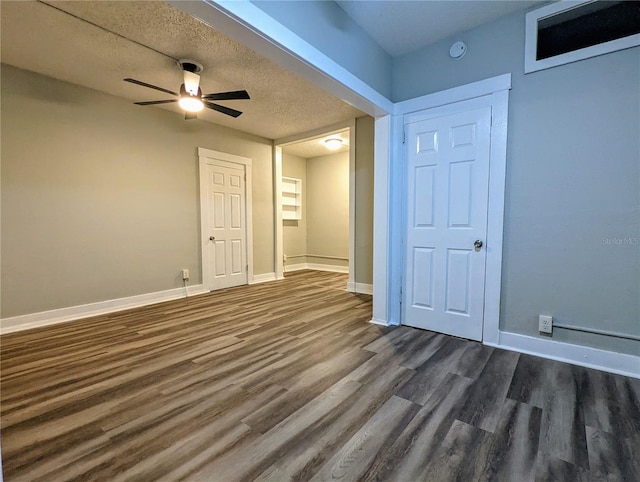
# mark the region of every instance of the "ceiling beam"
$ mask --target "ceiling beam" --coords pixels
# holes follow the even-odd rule
[[[201,0],[192,2],[172,0],[171,5],[199,19],[217,30],[335,96],[356,108],[374,117],[378,117],[393,112],[393,103],[349,71],[288,29],[250,2]]]

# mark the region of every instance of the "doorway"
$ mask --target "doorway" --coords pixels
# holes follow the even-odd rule
[[[276,201],[276,261],[276,277],[281,280],[287,273],[303,269],[310,269],[348,274],[347,287],[353,285],[355,232],[354,227],[355,207],[353,198],[355,178],[354,124],[337,126],[283,140],[276,140],[274,170]]]

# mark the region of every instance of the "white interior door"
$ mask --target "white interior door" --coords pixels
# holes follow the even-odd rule
[[[403,302],[403,324],[476,340],[482,340],[485,274],[487,218],[489,178],[491,108],[484,108],[411,123],[405,126],[408,164],[407,189],[407,202],[406,263]]]
[[[204,277],[209,289],[218,289],[247,284],[248,278],[247,249],[245,171],[244,166],[218,161],[219,162],[206,164],[207,199],[206,206],[206,222],[203,228],[203,241],[206,253],[203,270],[208,270]]]

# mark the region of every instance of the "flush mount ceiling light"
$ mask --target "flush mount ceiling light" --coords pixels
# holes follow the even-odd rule
[[[341,147],[343,142],[342,139],[338,138],[329,138],[324,141],[327,148],[332,149],[330,150],[335,150]]]

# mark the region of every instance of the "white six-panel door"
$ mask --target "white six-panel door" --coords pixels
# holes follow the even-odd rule
[[[208,271],[206,278],[211,289],[218,289],[247,284],[246,215],[245,174],[244,167],[231,164],[226,167],[216,164],[207,164],[206,169],[206,182],[208,183],[207,222],[205,223],[207,231],[203,233],[203,242],[206,246],[208,262],[202,268]]]
[[[406,124],[407,166],[406,272],[403,286],[403,324],[476,340],[482,340],[485,271],[488,193],[489,183],[490,132],[491,111],[490,107]]]

